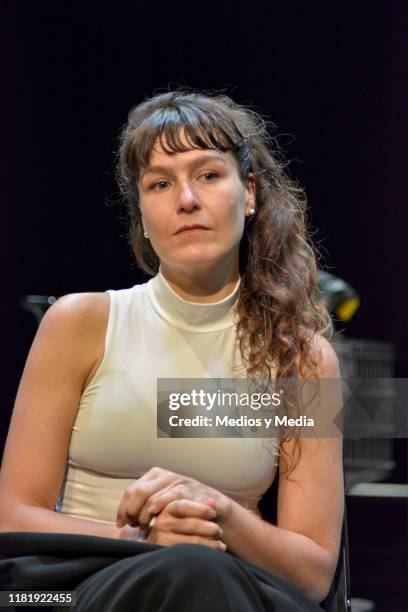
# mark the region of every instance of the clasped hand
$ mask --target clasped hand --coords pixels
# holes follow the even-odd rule
[[[221,522],[225,517],[228,510],[228,498],[216,490],[196,480],[161,468],[156,467],[151,469],[125,490],[118,508],[116,524],[118,528],[123,528],[127,525],[131,527],[139,527],[146,530],[153,515],[157,517],[153,528],[148,531],[146,540],[155,543],[166,546],[184,542],[197,543],[224,550],[226,545],[221,541],[223,536],[222,528],[214,520]]]

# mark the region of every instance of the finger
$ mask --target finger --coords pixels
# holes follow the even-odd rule
[[[116,524],[119,528],[127,524],[134,526],[138,526],[138,520],[140,511],[151,496],[162,488],[166,487],[172,479],[172,473],[165,474],[154,479],[140,479],[128,487],[124,492],[117,510]]]
[[[170,533],[159,533],[148,535],[147,541],[164,546],[171,546],[182,543],[205,545],[215,550],[221,551],[225,551],[227,547],[225,543],[219,540],[215,540],[203,537]]]
[[[198,501],[202,503],[204,499],[208,505],[210,501],[213,508],[216,504],[215,500],[211,500],[208,496],[208,492],[194,488],[190,488],[187,483],[173,483],[166,488],[151,496],[145,506],[140,510],[139,517],[139,525],[147,525],[152,517],[153,516],[159,514],[168,504],[177,499],[181,499],[185,498],[194,501]]]
[[[143,477],[139,479],[125,490],[117,510],[116,521],[117,528],[123,527],[126,523],[137,527],[140,511],[150,497],[173,482],[173,483],[179,479],[179,476],[171,472],[165,474],[156,478],[147,480]]]
[[[150,520],[154,515],[158,514],[171,503],[177,500],[185,499],[191,502],[197,502],[201,504],[205,503],[208,507],[210,511],[216,509],[216,502],[208,497],[208,492],[203,492],[196,489],[191,489],[184,484],[178,485],[172,484],[165,489],[163,489],[151,497],[146,505],[141,509],[139,516],[139,525],[148,525]],[[215,518],[216,514],[214,515],[210,515],[210,518]]]
[[[198,518],[175,518],[170,515],[168,515],[161,524],[163,529],[176,533],[195,536],[218,539],[222,539],[224,534],[220,526],[216,523]]]
[[[182,534],[196,535],[218,539],[223,539],[224,535],[222,528],[216,523],[210,520],[189,516],[184,518],[175,517],[175,516],[168,512],[168,505],[156,518],[153,529],[157,531],[164,531]]]
[[[220,540],[215,540],[202,537],[198,536],[180,536],[178,537],[189,538],[185,540],[187,543],[198,544],[202,545],[207,546],[215,550],[222,551],[226,551],[227,547],[225,543]]]
[[[167,504],[165,508],[166,512],[177,518],[194,517],[201,518],[207,520],[213,520],[216,516],[216,510],[205,503],[203,503],[187,499],[177,499]]]
[[[225,551],[227,547],[223,541],[219,540],[215,540],[199,536],[178,536],[180,537],[189,538],[185,540],[188,543],[205,545],[216,550]]]
[[[177,487],[172,484],[172,485],[149,498],[143,507],[139,510],[139,526],[147,526],[153,516],[159,514],[167,505],[167,504],[176,500],[182,500],[185,496],[185,492],[179,487]]]
[[[214,499],[210,498],[202,500],[202,503],[205,504],[214,509],[215,512],[216,510],[216,502]]]

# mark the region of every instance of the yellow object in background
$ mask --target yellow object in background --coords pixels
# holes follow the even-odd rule
[[[354,315],[360,305],[360,298],[356,290],[348,283],[341,278],[322,270],[319,270],[319,291],[320,297],[324,302],[329,312],[335,314],[335,316],[343,322],[349,321]]]
[[[335,314],[343,321],[349,321],[353,316],[360,305],[360,300],[357,298],[351,298],[343,301],[335,308]]]

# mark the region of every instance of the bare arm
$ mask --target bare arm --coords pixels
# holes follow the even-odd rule
[[[82,391],[92,376],[102,356],[109,308],[109,294],[79,294],[66,296],[54,304],[44,317],[30,351],[19,387],[6,444],[0,476],[0,531],[31,531],[85,534],[117,538],[121,530],[114,525],[68,516],[54,511],[63,478],[72,427],[75,419]]]
[[[145,534],[137,527],[123,526],[74,517],[54,511],[64,474],[72,428],[76,417],[81,395],[96,371],[102,359],[109,311],[109,294],[79,294],[66,296],[53,305],[44,317],[30,351],[20,384],[5,449],[0,479],[0,532],[27,531],[81,534],[133,540],[144,539]],[[155,528],[155,542],[166,545],[189,541],[217,548],[222,531],[208,516],[208,506],[195,504],[195,507],[175,507],[172,514],[166,510]]]
[[[278,518],[276,526],[262,520],[232,500],[227,503],[227,510],[224,520],[220,521],[224,534],[224,540],[231,551],[241,558],[264,567],[296,585],[316,602],[321,602],[327,594],[333,578],[338,557],[344,508],[344,493],[342,459],[342,438],[301,438],[301,454],[299,462],[288,478],[283,472],[283,460],[281,454],[278,502]],[[339,377],[338,360],[333,350],[325,340],[321,339],[320,344],[323,356],[319,377],[334,379]],[[292,455],[294,441],[286,442],[286,450]]]

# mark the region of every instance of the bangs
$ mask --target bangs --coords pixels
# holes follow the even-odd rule
[[[245,139],[236,124],[223,114],[214,112],[214,110],[204,110],[196,106],[182,105],[170,105],[155,111],[142,121],[132,132],[129,144],[127,159],[128,167],[133,174],[139,175],[140,169],[147,167],[154,147],[158,142],[165,153],[172,155],[194,149],[214,149],[224,152],[228,151],[237,152],[242,145]]]

